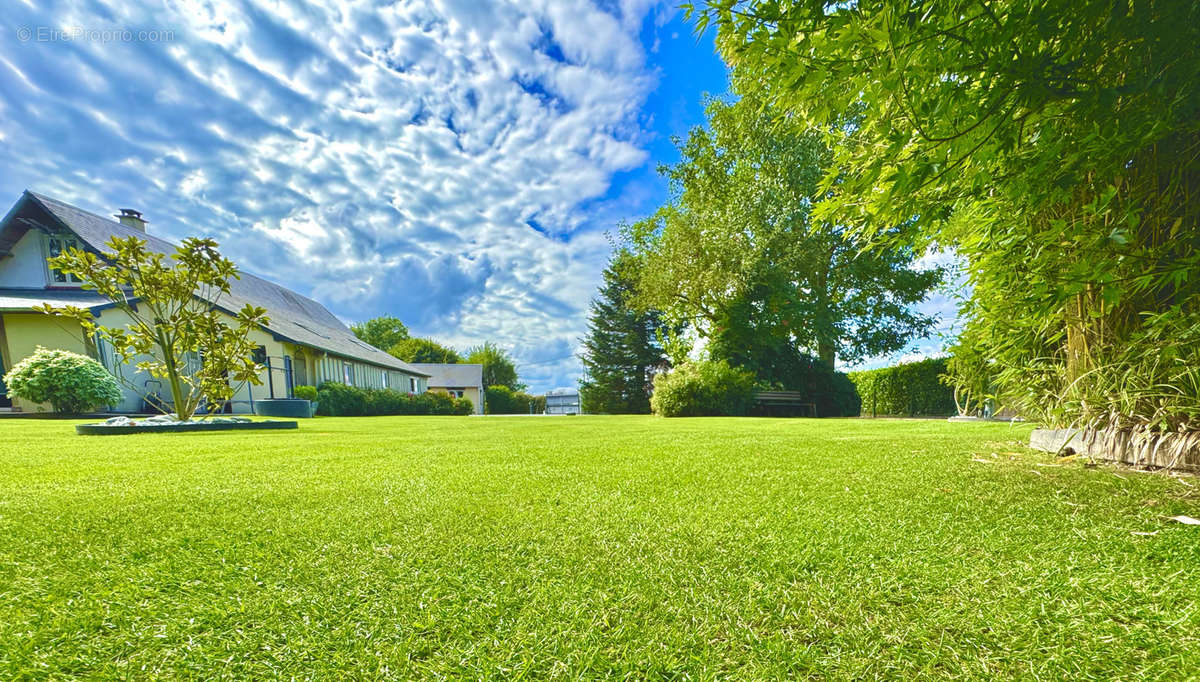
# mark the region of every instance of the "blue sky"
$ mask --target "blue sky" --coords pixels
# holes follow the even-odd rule
[[[142,209],[155,233],[177,240],[190,235],[213,236],[242,267],[318,299],[346,322],[395,313],[415,331],[461,348],[490,339],[514,353],[523,377],[535,391],[573,384],[580,369],[575,353],[609,247],[604,235],[620,221],[641,218],[663,200],[667,189],[654,168],[677,158],[670,139],[702,121],[702,95],[726,91],[726,70],[713,50],[711,34],[698,39],[673,5],[652,0],[434,0],[410,2],[347,1],[305,4],[259,0],[168,0],[140,5],[118,0],[17,0],[6,7],[0,54],[0,197],[11,204],[28,187],[107,215],[119,206]],[[937,342],[915,344],[924,353]]]

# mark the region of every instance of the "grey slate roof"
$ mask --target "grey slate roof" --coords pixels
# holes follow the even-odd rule
[[[451,388],[482,387],[483,379],[483,365],[479,364],[412,363],[412,366],[429,375],[428,383],[429,387]]]
[[[234,312],[248,303],[266,308],[269,319],[266,330],[282,339],[360,361],[423,376],[427,373],[359,340],[340,320],[319,303],[267,280],[242,272],[239,280],[230,281],[231,294],[221,296],[219,306]],[[47,196],[26,191],[26,195],[32,197],[50,214],[95,250],[106,251],[105,243],[113,237],[135,236],[146,241],[148,249],[165,254],[173,254],[177,245],[109,219],[83,210]]]

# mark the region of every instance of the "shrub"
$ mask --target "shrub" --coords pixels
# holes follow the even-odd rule
[[[936,358],[884,368],[850,373],[849,377],[856,387],[861,398],[863,412],[875,415],[902,415],[947,416],[957,413],[953,389],[943,382],[942,377],[947,371],[947,359]]]
[[[724,360],[691,362],[677,366],[672,372],[655,376],[651,407],[655,413],[665,417],[696,416],[733,416],[746,414],[752,402],[754,391],[754,377],[749,371],[733,368]]]
[[[319,402],[318,414],[329,416],[436,415],[456,415],[465,416],[473,411],[472,402],[466,399],[455,399],[447,394],[439,393],[410,394],[390,389],[362,389],[334,382],[324,382],[317,391]]]
[[[360,416],[366,414],[367,398],[364,390],[334,382],[324,382],[318,388],[318,397],[319,401],[318,414],[329,416]]]
[[[534,396],[521,391],[515,391],[503,385],[488,386],[485,391],[485,413],[490,414],[540,414],[545,412],[545,396]]]
[[[307,385],[301,385],[294,388],[293,393],[295,398],[312,401],[318,401],[318,392],[315,387]]]
[[[98,362],[88,357],[64,350],[48,350],[39,346],[33,354],[15,365],[4,378],[10,395],[37,403],[49,403],[56,412],[74,414],[122,402],[123,395],[115,378]]]

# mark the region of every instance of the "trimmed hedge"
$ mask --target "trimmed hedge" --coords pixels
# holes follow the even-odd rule
[[[710,416],[736,416],[745,415],[751,407],[754,393],[754,376],[750,372],[730,366],[726,361],[692,361],[678,366],[668,373],[657,375],[654,380],[654,392],[651,398],[651,407],[655,413],[665,417]]]
[[[546,400],[544,396],[535,396],[522,392],[515,392],[503,385],[496,385],[485,388],[485,413],[490,414],[543,414],[546,409]]]
[[[317,397],[319,401],[318,414],[328,416],[435,415],[470,415],[474,410],[470,400],[463,398],[453,398],[447,394],[435,393],[411,394],[389,389],[362,389],[335,382],[324,382],[317,390]]]
[[[937,358],[872,370],[853,372],[848,374],[862,399],[862,414],[869,415],[912,416],[950,416],[957,413],[952,388],[942,383],[941,378],[947,371],[947,358]]]

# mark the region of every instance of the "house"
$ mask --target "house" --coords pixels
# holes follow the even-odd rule
[[[428,391],[447,393],[455,397],[466,398],[472,401],[476,414],[484,414],[483,364],[476,364],[411,363],[414,368],[429,375],[428,382]]]
[[[88,354],[100,361],[123,385],[124,401],[109,408],[120,413],[145,411],[145,394],[169,396],[169,389],[153,377],[115,359],[112,347],[103,339],[88,339],[79,324],[32,310],[36,305],[72,305],[89,309],[103,326],[124,326],[126,315],[97,293],[83,290],[79,282],[48,267],[46,259],[71,246],[101,254],[110,238],[135,236],[146,241],[148,249],[168,255],[174,252],[176,245],[147,233],[147,222],[138,211],[123,208],[115,221],[46,196],[25,191],[0,223],[0,377],[39,346]],[[365,388],[389,388],[414,393],[425,392],[429,374],[357,339],[350,330],[321,304],[269,281],[243,272],[240,279],[231,282],[231,295],[222,295],[216,306],[223,312],[236,311],[248,303],[266,308],[269,322],[250,333],[258,345],[257,361],[265,366],[260,387],[247,384],[237,387],[232,406],[234,412],[251,412],[255,399],[291,397],[295,386],[334,381]],[[0,381],[0,408],[16,411],[42,411],[42,407],[8,398]]]
[[[569,388],[558,388],[547,392],[545,396],[546,402],[546,414],[568,414],[573,415],[582,413],[579,389]]]

